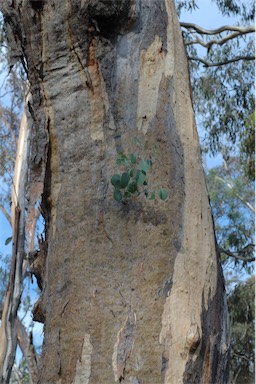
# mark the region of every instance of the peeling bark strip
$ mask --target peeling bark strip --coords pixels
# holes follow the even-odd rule
[[[93,347],[90,341],[90,335],[85,334],[84,339],[82,352],[81,357],[77,362],[76,366],[76,370],[74,382],[71,384],[89,384],[90,380],[91,370],[91,357],[93,349]]]
[[[38,178],[31,178],[41,183],[47,158],[46,176],[44,186],[43,209],[47,224],[47,238],[48,244],[44,287],[45,316],[43,353],[39,384],[72,383],[105,384],[120,380],[126,383],[167,384],[215,382],[226,384],[228,334],[227,312],[222,277],[216,252],[211,214],[204,179],[190,93],[187,61],[173,0],[88,0],[44,1],[37,8],[34,1],[26,1],[7,3],[2,7],[6,20],[16,39],[16,55],[23,54],[27,63],[35,118],[32,152],[33,173],[38,169]],[[134,153],[132,140],[136,136],[145,144],[139,155],[146,158],[156,143],[158,152],[153,166],[152,183],[161,185],[164,181],[169,187],[170,198],[165,202],[147,200],[139,197],[124,205],[114,202],[110,179],[117,172],[116,157],[118,152]]]
[[[115,382],[124,380],[125,375],[125,371],[126,361],[129,357],[131,352],[134,340],[134,334],[136,322],[136,317],[135,313],[130,312],[124,324],[119,331],[117,336],[117,340],[115,345],[112,357],[112,364],[115,378]]]

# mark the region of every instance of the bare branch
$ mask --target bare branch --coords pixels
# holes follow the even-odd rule
[[[17,318],[15,323],[17,330],[17,335],[18,343],[23,354],[27,362],[29,369],[30,379],[30,383],[33,384],[37,382],[38,376],[38,357],[37,355],[33,344],[32,335],[28,335],[28,334],[23,324],[19,318]],[[1,320],[2,316],[4,306],[2,302],[0,302],[0,318]]]
[[[246,249],[251,248],[251,247],[254,248],[255,246],[255,244],[251,243],[247,245],[237,253],[244,253]]]
[[[233,352],[233,354],[232,352],[233,356],[240,357],[238,358],[244,359],[249,362],[253,364],[254,363],[254,359],[247,358],[245,355],[240,354]]]
[[[228,256],[232,257],[239,260],[247,262],[253,262],[255,261],[255,257],[251,258],[247,258],[243,256],[242,256],[239,254],[244,252],[242,251],[240,251],[236,253],[234,253],[221,247],[219,247],[219,252],[224,253]]]
[[[211,30],[208,30],[201,27],[195,24],[191,23],[181,22],[180,24],[182,28],[183,27],[187,29],[193,29],[197,32],[201,34],[211,35],[215,35],[225,31],[232,31],[239,32],[240,35],[255,32],[255,26],[251,25],[251,26],[244,27],[234,26],[223,26],[219,28]]]
[[[241,60],[245,60],[249,61],[251,60],[255,60],[255,56],[239,56],[232,59],[220,62],[214,63],[207,62],[206,60],[199,58],[201,57],[196,57],[188,56],[188,60],[192,60],[201,62],[206,67],[222,66],[231,63],[236,62]]]
[[[227,42],[227,41],[235,38],[241,35],[240,33],[237,32],[230,34],[221,39],[216,39],[205,42],[197,36],[195,34],[196,38],[197,39],[185,42],[185,45],[188,45],[199,44],[204,47],[208,49],[210,49],[213,44],[222,45]]]
[[[233,186],[231,181],[224,180],[222,177],[215,175],[215,178],[220,181],[224,183],[230,190],[232,190],[236,197],[246,206],[253,212],[255,213],[255,207],[254,207],[247,201],[238,193],[235,191],[234,186]]]
[[[234,26],[224,26],[214,30],[207,30],[195,24],[189,23],[183,23],[183,22],[179,24],[185,28],[192,33],[195,38],[195,40],[185,42],[185,45],[190,45],[199,44],[205,48],[210,49],[213,44],[222,45],[228,41],[242,35],[255,32],[255,26],[242,27]],[[199,37],[194,31],[195,31],[201,35],[215,35],[225,31],[233,31],[233,33],[228,34],[222,38],[210,40],[211,41],[206,42]]]
[[[34,384],[37,383],[38,379],[38,360],[36,352],[33,343],[32,334],[29,335],[26,330],[23,324],[18,317],[16,320],[17,334],[18,342],[24,356],[27,362],[29,368],[30,380],[30,384]]]
[[[0,205],[0,211],[2,212],[9,223],[11,226],[11,217],[9,213],[7,211],[3,205]]]

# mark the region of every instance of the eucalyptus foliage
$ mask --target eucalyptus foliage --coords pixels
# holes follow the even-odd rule
[[[193,90],[193,98],[195,111],[202,138],[203,149],[210,152],[214,155],[220,151],[224,156],[236,151],[242,137],[246,136],[246,124],[254,110],[254,90],[253,86],[254,72],[254,61],[241,60],[234,62],[219,66],[206,68],[197,68],[199,67],[191,64],[191,74]],[[217,46],[209,50],[207,60],[214,62],[224,62],[235,56],[236,50],[242,57],[254,52],[254,43],[251,37],[243,48],[242,42],[243,38],[241,37],[234,41],[229,41],[225,43],[225,47],[221,47]],[[247,149],[250,152],[253,146]]]
[[[241,133],[241,138],[239,151],[240,153],[240,159],[245,177],[249,180],[253,182],[255,178],[255,110],[249,117],[245,125],[245,129]]]
[[[220,11],[223,16],[239,16],[244,22],[253,21],[255,16],[255,4],[254,0],[246,0],[248,1],[240,0],[212,0],[218,7]],[[176,8],[179,13],[183,9],[190,11],[192,11],[198,8],[198,0],[175,0]]]
[[[127,155],[120,153],[116,160],[116,164],[124,168],[124,172],[112,175],[111,182],[114,188],[113,197],[118,202],[126,202],[134,196],[138,196],[143,195],[151,200],[155,200],[156,194],[150,187],[148,180],[148,175],[152,167],[155,154],[156,150],[151,154],[149,159],[141,158],[138,154],[134,153]],[[168,197],[168,191],[164,188],[160,188],[158,191],[158,197],[162,200],[166,200]]]
[[[231,384],[250,384],[254,383],[255,373],[255,323],[254,319],[255,313],[255,281],[253,276],[245,282],[238,284],[228,297],[228,305],[230,314],[231,326],[231,360],[230,358],[231,366],[230,368],[231,372]]]
[[[243,22],[253,21],[255,16],[255,4],[254,0],[245,1],[243,0],[211,0],[216,3],[223,16],[240,16]]]
[[[183,28],[183,36],[188,55],[193,93],[193,101],[198,125],[202,139],[202,149],[214,155],[220,152],[225,156],[229,155],[238,149],[241,142],[247,134],[246,123],[254,110],[254,62],[255,50],[253,33],[238,33],[234,35],[231,30],[224,30],[219,33],[207,35],[202,31],[196,32],[190,28]],[[247,24],[253,22],[255,14],[255,2],[251,0],[244,1],[238,0],[214,0],[222,15],[229,17],[236,17],[237,21],[236,26],[243,27]],[[176,0],[177,11],[188,10],[193,11],[198,5],[198,1]],[[254,144],[246,148],[248,154],[253,150]],[[205,28],[205,24],[199,26]],[[202,48],[203,43],[207,46]],[[227,40],[221,42],[223,38]]]
[[[254,259],[254,245],[255,241],[254,226],[254,182],[249,180],[244,177],[241,165],[239,158],[231,158],[220,166],[210,169],[207,174],[207,182],[210,198],[215,225],[215,231],[218,244],[221,251],[223,263],[233,260],[233,265],[238,268],[245,267],[248,273],[252,273],[252,266],[248,261]],[[227,256],[230,253],[231,258]],[[228,251],[226,254],[224,250]]]

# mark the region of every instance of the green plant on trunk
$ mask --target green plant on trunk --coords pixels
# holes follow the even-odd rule
[[[133,196],[143,195],[153,201],[156,197],[156,193],[152,191],[148,183],[148,175],[152,167],[153,163],[156,153],[156,148],[155,146],[151,154],[147,160],[147,158],[143,158],[136,153],[131,153],[127,155],[123,153],[119,153],[115,163],[123,168],[125,172],[114,174],[111,179],[111,183],[114,188],[113,198],[118,202],[125,202]],[[169,195],[167,189],[161,187],[157,193],[158,197],[163,201],[167,199]],[[141,147],[143,146],[138,139],[134,139],[135,144]]]

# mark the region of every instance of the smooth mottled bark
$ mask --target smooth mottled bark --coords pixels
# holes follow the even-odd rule
[[[16,160],[13,179],[12,194],[12,214],[11,218],[12,232],[12,255],[10,265],[9,279],[6,291],[4,304],[1,313],[0,340],[0,383],[9,383],[11,371],[14,362],[17,345],[17,329],[16,325],[17,313],[21,299],[23,287],[23,277],[22,270],[24,258],[25,234],[25,207],[26,185],[28,166],[28,160],[30,127],[27,123],[26,113],[24,111],[20,126],[19,138],[17,147]]]
[[[104,0],[70,0],[62,1],[37,1],[7,2],[2,6],[13,49],[13,59],[21,54],[25,58],[33,101],[30,106],[34,120],[31,160],[32,203],[37,199],[44,182],[43,206],[48,247],[40,309],[45,319],[40,383],[115,383],[223,383],[227,382],[229,335],[223,280],[216,251],[212,220],[202,167],[191,99],[187,61],[173,2],[169,0]],[[166,202],[151,201],[139,196],[122,205],[114,201],[110,178],[118,169],[115,163],[117,153],[131,151],[133,137],[138,137],[144,144],[141,155],[147,155],[156,143],[158,152],[151,174],[151,184],[167,182],[170,196]]]

